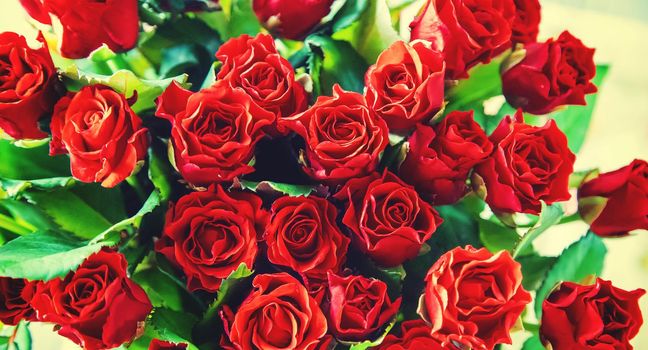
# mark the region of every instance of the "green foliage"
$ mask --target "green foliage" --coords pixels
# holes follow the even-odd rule
[[[481,219],[478,221],[479,225],[479,232],[480,240],[487,249],[492,252],[495,253],[501,250],[512,251],[516,243],[520,240],[520,236],[516,231],[516,230],[510,227],[501,225],[493,221]]]
[[[520,255],[528,249],[532,248],[532,242],[549,228],[560,221],[563,215],[563,211],[560,204],[555,204],[548,206],[543,202],[540,217],[536,224],[521,237],[513,249],[512,254],[514,258]]]
[[[202,323],[209,322],[218,316],[218,311],[223,304],[235,293],[238,285],[244,280],[252,275],[253,271],[248,268],[245,263],[241,263],[236,270],[231,273],[227,278],[223,280],[216,297],[212,303],[209,306],[203,317]]]
[[[0,323],[0,350],[32,350],[32,337],[29,328],[29,323],[23,320],[17,326],[5,326]]]
[[[396,321],[390,322],[377,339],[373,340],[366,340],[362,342],[351,344],[349,350],[365,350],[380,345],[384,339],[389,333],[394,326]]]
[[[48,154],[48,144],[43,144],[37,147],[29,148],[24,148],[18,147],[7,140],[0,140],[0,155],[2,159],[0,163],[0,177],[2,180],[0,183],[3,190],[7,185],[10,189],[16,183],[4,182],[8,180],[36,180],[70,176],[69,160],[67,156],[60,156],[50,157]],[[46,182],[49,180],[42,180]]]
[[[546,350],[546,348],[542,344],[538,335],[536,334],[533,335],[527,339],[523,345],[522,350]]]
[[[279,193],[291,196],[307,196],[314,191],[314,187],[307,185],[298,185],[279,183],[268,181],[255,182],[253,181],[241,180],[240,183],[242,189],[247,189],[252,191],[261,193],[266,192],[279,192]]]
[[[157,339],[174,343],[184,343],[188,345],[187,349],[194,350],[198,349],[195,345],[191,343],[191,331],[197,320],[193,315],[186,313],[163,308],[155,308],[146,323],[144,334],[125,348],[136,350],[147,350],[152,339]]]
[[[253,36],[260,32],[262,28],[255,14],[252,9],[252,0],[220,0],[219,3],[223,11],[207,13],[202,13],[197,16],[209,26],[218,32],[224,41],[230,38],[236,37],[242,34],[247,34]]]

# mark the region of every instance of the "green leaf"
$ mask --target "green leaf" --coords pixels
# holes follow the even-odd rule
[[[232,293],[236,291],[237,286],[241,283],[241,281],[249,277],[253,274],[253,271],[248,268],[245,263],[241,263],[236,270],[231,273],[227,278],[222,281],[216,297],[212,303],[209,306],[203,317],[202,323],[208,323],[214,320],[218,315],[218,311],[223,304],[227,302],[228,298],[232,296]]]
[[[24,202],[7,198],[0,200],[0,208],[4,208],[11,216],[17,224],[26,228],[31,232],[56,228],[56,224],[38,207]]]
[[[514,259],[532,247],[532,242],[549,228],[560,221],[563,215],[562,206],[558,203],[548,206],[543,201],[542,206],[542,210],[539,219],[536,224],[523,235],[515,246],[512,252]]]
[[[298,185],[279,183],[268,181],[255,182],[253,181],[241,180],[240,183],[242,189],[248,189],[255,192],[279,192],[291,196],[306,196],[313,192],[314,188],[308,185]]]
[[[183,308],[182,299],[182,291],[176,283],[170,280],[168,276],[160,272],[160,270],[153,266],[151,266],[144,269],[138,270],[133,274],[132,279],[145,290],[146,293],[149,297],[153,306],[158,307],[164,307],[181,312]]]
[[[331,20],[333,33],[337,32],[350,26],[355,22],[365,13],[369,6],[369,0],[342,0],[343,4],[339,10],[335,14]]]
[[[445,110],[448,112],[456,110],[460,110],[464,111],[474,109],[479,111],[483,111],[483,101],[495,96],[501,95],[502,88],[500,74],[500,65],[504,55],[502,55],[487,64],[480,64],[476,66],[469,71],[470,78],[459,81],[458,85],[451,88],[446,94],[446,98],[449,102]],[[482,123],[476,118],[478,122]]]
[[[489,220],[480,219],[478,222],[479,224],[479,233],[480,239],[484,246],[490,251],[494,253],[503,250],[512,250],[520,239],[520,235],[512,228],[507,226],[503,226]]]
[[[522,350],[547,350],[541,342],[539,336],[536,334],[534,334],[525,341],[523,345]]]
[[[149,196],[142,206],[136,214],[130,217],[120,221],[106,229],[94,238],[91,242],[97,243],[105,239],[108,234],[114,232],[118,232],[122,230],[129,229],[137,229],[139,226],[143,217],[147,214],[152,212],[154,209],[160,205],[160,195],[155,189]]]
[[[65,155],[52,157],[48,156],[48,145],[44,144],[33,148],[24,148],[18,147],[7,140],[0,140],[0,155],[2,155],[2,161],[0,161],[0,177],[4,180],[14,179],[15,180],[31,180],[70,176],[69,158]]]
[[[333,34],[334,39],[348,41],[365,60],[371,64],[375,63],[378,56],[394,42],[401,39],[392,24],[389,8],[385,0],[370,1],[370,5],[363,12],[359,19],[350,26]]]
[[[214,22],[219,20],[217,16],[209,16],[208,24],[214,28],[218,29],[221,36],[224,40],[244,34],[247,34],[253,36],[260,32],[262,28],[252,8],[252,0],[221,0],[219,3],[222,9],[223,18],[219,21],[224,21],[223,25],[218,26]]]
[[[536,253],[531,253],[533,254],[524,255],[517,258],[517,260],[520,264],[522,269],[523,281],[522,283],[524,288],[529,291],[536,290],[540,287],[548,271],[553,265],[557,259],[556,257],[551,257],[541,256]]]
[[[152,146],[149,150],[148,176],[152,183],[159,193],[161,201],[166,202],[170,197],[172,189],[172,181],[169,174],[173,174],[173,170],[168,160],[168,157],[165,150],[156,151]]]
[[[45,191],[63,187],[68,187],[74,183],[74,179],[71,177],[55,177],[51,178],[30,180],[17,180],[0,178],[0,186],[6,193],[9,197],[15,197],[24,191],[30,189],[44,190]]]
[[[195,66],[200,64],[200,46],[193,44],[181,44],[179,45],[173,46],[162,50],[162,60],[160,66],[160,76],[165,77],[171,77],[182,74],[184,72],[190,67]]]
[[[535,302],[535,312],[538,319],[541,319],[542,307],[542,303],[555,286],[564,281],[579,282],[591,275],[600,275],[602,271],[607,250],[601,238],[590,232],[588,232],[585,236],[565,249],[561,254],[548,272],[546,278],[537,292]]]
[[[315,96],[326,95],[331,95],[333,85],[337,83],[345,90],[353,91],[362,93],[364,89],[364,75],[368,67],[365,61],[347,42],[335,40],[328,37],[316,35],[312,35],[305,39],[305,44],[310,52],[308,59],[308,69],[313,81],[313,93]]]
[[[69,272],[76,269],[88,256],[100,250],[103,244],[88,244],[63,234],[52,231],[41,231],[19,237],[0,247],[0,275],[15,278],[25,278],[31,280],[48,280],[58,277],[63,277]]]
[[[368,340],[358,343],[352,344],[348,350],[365,350],[380,345],[391,330],[395,326],[395,321],[393,321],[387,325],[387,326],[378,338],[374,340]]]
[[[191,341],[191,331],[196,322],[196,317],[188,313],[171,310],[164,308],[155,308],[149,319],[147,320],[143,335],[126,347],[133,350],[145,350],[149,349],[149,344],[153,339],[157,339],[175,343],[184,343],[188,345],[186,349],[193,350],[199,350]]]
[[[29,323],[23,320],[21,320],[18,325],[10,327],[12,333],[10,337],[7,337],[6,342],[0,342],[0,349],[15,350],[32,350],[32,338],[31,333],[29,329]]]

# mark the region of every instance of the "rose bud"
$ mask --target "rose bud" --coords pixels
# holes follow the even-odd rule
[[[484,248],[478,249],[468,246],[464,248],[458,247],[442,255],[429,270],[425,279],[426,285],[419,304],[419,313],[431,326],[431,334],[436,333],[454,339],[468,339],[480,345],[473,347],[491,349],[498,343],[511,343],[509,331],[513,328],[525,307],[531,300],[531,295],[521,286],[522,278],[521,267],[510,255],[507,251],[501,251],[494,255]]]
[[[350,276],[344,277],[329,273],[328,277],[329,295],[328,318],[332,333],[341,341],[358,342],[375,338],[379,330],[388,324],[395,316],[401,304],[401,297],[392,302],[387,294],[387,286],[384,282],[377,279],[360,276]]]
[[[2,32],[0,36],[0,86],[0,134],[4,132],[14,139],[41,139],[48,136],[38,128],[38,120],[51,112],[58,96],[56,89],[58,82],[55,68],[43,38],[39,34],[39,39],[42,43],[41,48],[33,49],[28,46],[25,37],[12,32]]]
[[[30,282],[24,279],[15,279],[7,277],[0,277],[0,322],[7,325],[16,325],[22,320],[35,321],[36,315],[30,303],[34,295],[34,293],[38,282]]]
[[[541,200],[548,204],[568,200],[570,196],[568,189],[569,176],[573,171],[575,156],[568,148],[566,137],[552,119],[541,127],[531,126],[524,123],[522,112],[518,110],[514,117],[506,116],[490,137],[495,146],[493,154],[486,160],[476,166],[475,171],[485,184],[487,193],[485,200],[495,212],[539,214],[541,209]]]
[[[174,165],[184,179],[194,186],[208,186],[215,183],[230,181],[239,176],[253,172],[254,168],[249,163],[254,155],[254,146],[265,134],[261,128],[272,124],[275,118],[274,114],[259,107],[243,89],[233,89],[224,81],[219,80],[212,87],[193,93],[184,89],[174,82],[170,85],[158,99],[156,115],[169,121],[172,126],[170,142],[171,143]]]
[[[386,267],[393,267],[401,264],[405,261],[417,256],[424,242],[430,238],[442,221],[437,212],[427,203],[420,198],[414,188],[406,184],[392,173],[387,171],[380,175],[375,173],[366,177],[349,180],[333,197],[344,202],[346,209],[342,221],[352,233],[353,241],[362,252],[369,255],[378,265]]]
[[[524,58],[513,64],[505,62],[503,66],[502,83],[503,92],[509,104],[528,113],[539,115],[550,113],[560,106],[569,105],[586,105],[585,95],[597,92],[597,87],[591,82],[597,70],[593,60],[595,50],[587,47],[578,39],[565,30],[556,40],[550,39],[543,43],[530,43],[524,46],[524,51],[514,53],[510,59],[517,58],[521,53]]]
[[[325,199],[312,196],[306,197],[281,197],[272,204],[270,221],[265,230],[264,238],[268,246],[268,259],[274,264],[289,267],[303,276],[325,279],[328,271],[338,272],[345,260],[349,243],[349,239],[341,233],[336,223],[338,211],[335,207]]]
[[[418,41],[408,44],[398,40],[378,56],[377,63],[370,67],[366,74],[365,80],[367,88],[366,97],[369,107],[380,117],[384,119],[391,131],[405,130],[413,128],[418,122],[427,121],[436,115],[444,104],[444,83],[445,67],[443,56],[438,52],[431,49],[431,43],[424,41]]]
[[[512,26],[515,18],[516,10],[513,0],[496,0],[485,2],[458,0],[428,0],[419,14],[410,25],[411,30],[411,40],[421,39],[431,41],[433,49],[444,53],[446,65],[446,79],[462,79],[468,77],[468,70],[479,63],[486,63],[511,47]]]
[[[630,340],[638,333],[643,321],[638,299],[645,294],[645,290],[639,289],[632,291],[627,291],[613,286],[611,282],[598,278],[594,285],[581,285],[570,282],[564,282],[542,303],[542,320],[540,330],[540,336],[545,344],[556,350],[565,349],[583,350],[590,349],[607,349],[612,350],[633,349]]]
[[[415,186],[422,197],[436,205],[452,204],[464,197],[468,190],[466,182],[472,168],[491,154],[493,149],[493,144],[479,125],[474,120],[472,111],[467,112],[453,111],[446,116],[441,122],[433,127],[419,124],[409,139],[409,148],[406,157],[399,170],[399,174],[403,180]]]
[[[514,0],[516,12],[512,27],[512,41],[515,43],[532,43],[536,42],[539,31],[539,26],[541,19],[541,6],[539,0]]]
[[[304,170],[313,179],[332,185],[340,184],[349,179],[369,174],[376,168],[381,153],[389,143],[388,128],[384,121],[376,116],[367,106],[365,99],[361,94],[342,90],[340,86],[336,84],[333,88],[333,96],[320,96],[312,107],[303,113],[283,120],[284,125],[298,134],[305,140],[306,146],[304,158],[305,164]]]
[[[317,302],[309,296],[306,290],[296,279],[285,273],[265,274],[256,276],[252,282],[253,290],[239,308],[231,320],[225,320],[225,330],[235,350],[274,349],[294,350],[301,349],[317,349],[324,338],[327,331],[327,324],[326,319]]]
[[[625,236],[630,231],[638,229],[648,230],[648,163],[643,160],[635,159],[631,164],[614,171],[602,174],[582,184],[578,190],[579,206],[579,211],[582,218],[591,225],[589,230],[601,236]]]
[[[148,350],[183,350],[187,349],[188,344],[184,343],[175,343],[167,341],[165,341],[157,339],[154,339],[150,342]]]
[[[264,34],[258,34],[255,38],[244,34],[236,38],[230,39],[221,46],[215,56],[223,63],[217,76],[218,80],[224,80],[233,88],[241,88],[258,106],[275,115],[277,121],[303,111],[308,107],[308,97],[303,86],[296,82],[294,70],[290,63],[277,52],[274,41],[270,35]]]
[[[61,24],[54,26],[55,30],[62,30],[61,36],[60,51],[63,56],[69,58],[85,58],[105,43],[113,52],[122,52],[133,48],[137,43],[139,29],[138,6],[137,0],[107,0],[103,1],[89,0],[62,1],[58,0],[19,0],[23,7],[32,18],[44,24],[51,25],[56,22]],[[57,17],[53,22],[51,16]]]
[[[85,182],[98,182],[104,187],[114,187],[133,173],[145,158],[149,141],[147,129],[142,126],[142,121],[130,107],[135,97],[128,101],[123,95],[104,85],[85,85],[78,93],[69,93],[56,104],[50,126],[52,134],[50,145],[50,155],[69,153],[72,175],[79,180]]]
[[[127,277],[127,262],[122,254],[105,249],[88,257],[75,272],[71,272],[64,278],[59,278],[40,284],[31,302],[38,315],[39,321],[54,323],[58,325],[58,333],[68,338],[85,349],[96,350],[118,347],[134,338],[152,309],[152,306],[145,292],[140,287]]]
[[[155,243],[155,250],[163,255],[187,276],[187,288],[192,291],[203,290],[210,292],[217,292],[223,280],[243,264],[252,270],[257,254],[257,241],[267,221],[268,213],[261,208],[262,200],[253,193],[239,192],[227,192],[218,186],[205,191],[192,192],[182,197],[175,203],[170,203],[167,211],[162,237]]]
[[[253,0],[253,9],[257,17],[264,27],[270,31],[281,37],[294,40],[300,40],[306,37],[320,22],[329,12],[334,0]]]

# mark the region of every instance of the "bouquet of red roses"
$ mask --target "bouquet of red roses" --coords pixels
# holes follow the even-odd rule
[[[574,169],[574,161],[586,135],[596,97],[608,67],[594,64],[594,51],[569,32],[538,42],[539,0],[61,0],[19,0],[40,33],[35,39],[8,32],[0,34],[0,317],[0,347],[30,349],[29,323],[44,322],[85,349],[384,349],[492,350],[512,342],[511,333],[524,331],[524,350],[627,350],[643,322],[638,302],[645,290],[626,291],[601,278],[607,240],[648,228],[648,162],[639,159],[616,171],[601,174],[595,169]],[[544,256],[534,248],[534,240],[555,226],[578,220],[586,221],[590,229],[558,256]]]

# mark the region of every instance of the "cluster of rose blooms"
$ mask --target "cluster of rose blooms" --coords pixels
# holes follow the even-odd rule
[[[171,123],[170,161],[191,190],[168,207],[163,231],[154,249],[168,259],[185,279],[188,290],[217,294],[223,280],[242,265],[266,272],[254,276],[251,291],[240,305],[225,305],[221,311],[223,327],[220,343],[224,349],[324,349],[378,338],[399,312],[401,297],[390,298],[386,282],[359,274],[346,264],[349,249],[363,253],[381,268],[393,268],[415,257],[443,220],[433,206],[456,203],[472,190],[480,195],[494,212],[539,214],[542,204],[569,200],[568,182],[575,158],[563,133],[552,119],[543,126],[525,125],[522,113],[545,114],[567,104],[585,104],[584,95],[595,92],[593,51],[567,32],[545,42],[536,42],[541,8],[536,0],[429,0],[411,26],[412,42],[397,41],[384,51],[366,73],[364,94],[333,87],[333,96],[321,96],[309,107],[309,91],[296,80],[292,65],[278,53],[272,35],[240,36],[226,41],[215,54],[221,65],[214,84],[194,93],[173,82],[158,99],[155,115]],[[131,108],[136,97],[127,97],[105,85],[88,85],[75,92],[65,92],[46,46],[32,50],[21,35],[8,32],[0,34],[0,128],[14,139],[50,138],[50,155],[68,154],[74,178],[112,188],[128,178],[146,158],[151,132]],[[522,286],[521,266],[505,251],[494,253],[469,246],[446,251],[429,269],[421,295],[417,319],[403,321],[376,349],[488,349],[511,341],[509,334],[532,297]],[[145,292],[127,276],[124,256],[108,248],[92,255],[68,276],[44,282],[0,278],[0,321],[12,325],[23,319],[57,324],[57,331],[87,349],[114,348],[132,340],[153,308]],[[642,322],[638,301],[644,290],[626,291],[600,279],[590,285],[564,283],[544,301],[540,335],[554,349],[628,349]],[[103,42],[116,52],[134,47],[138,33],[136,0],[96,2],[82,14],[96,16],[80,22],[73,17],[86,1],[20,0],[33,18],[47,24],[54,15],[63,25],[61,53],[70,57],[85,57]],[[582,184],[578,196],[607,199],[589,220],[594,234],[619,237],[634,229],[648,229],[648,162],[640,160]],[[305,175],[329,190],[304,196],[282,196],[269,203],[256,194],[230,185],[254,170],[255,147],[261,139],[296,136],[304,142],[299,156]],[[443,114],[447,82],[468,78],[469,69],[512,48],[516,50],[502,72],[503,95],[519,112],[504,119],[489,136],[466,110]],[[333,1],[283,1],[254,6],[261,21],[277,15],[282,23],[273,23],[273,32],[296,40],[304,37],[313,27],[303,15],[312,2],[318,22]],[[408,146],[404,160],[396,170],[377,170],[391,133],[405,135]],[[151,349],[187,347],[153,340]],[[50,117],[49,134],[39,129],[39,120]]]

